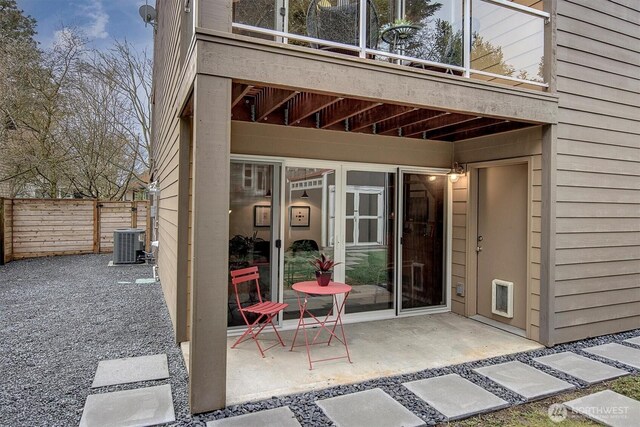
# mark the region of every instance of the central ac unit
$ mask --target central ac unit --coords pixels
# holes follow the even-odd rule
[[[136,229],[116,229],[114,232],[114,241],[113,264],[129,264],[144,263],[145,238],[146,238],[144,230]]]

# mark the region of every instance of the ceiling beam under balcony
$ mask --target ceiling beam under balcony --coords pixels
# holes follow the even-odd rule
[[[428,131],[476,119],[478,117],[476,116],[467,115],[455,113],[450,113],[446,115],[435,117],[432,119],[428,120],[402,128],[402,135],[408,137],[416,135],[422,138],[422,133]]]
[[[453,134],[440,138],[440,140],[449,141],[453,142],[463,140],[510,131],[528,127],[535,126],[535,124],[520,122],[506,121],[498,124]]]
[[[485,118],[477,118],[460,124],[449,126],[425,132],[422,138],[429,139],[438,139],[466,131],[469,131],[494,125],[505,122],[501,119]]]
[[[244,84],[234,83],[232,89],[232,101],[231,106],[232,110],[238,103],[240,103],[253,87],[254,86]]]
[[[383,135],[398,136],[398,129],[403,127],[420,123],[430,120],[436,117],[447,115],[449,113],[435,110],[420,109],[420,110],[411,111],[400,116],[378,123],[376,127],[376,133]]]
[[[255,98],[255,119],[257,123],[263,120],[270,114],[287,102],[299,93],[298,91],[288,90],[269,87],[265,87]]]
[[[289,108],[288,119],[288,125],[299,125],[301,121],[321,110],[322,110],[342,100],[340,97],[303,92],[297,95],[289,101],[288,110]]]
[[[383,105],[381,102],[374,102],[355,99],[341,99],[340,101],[328,107],[321,112],[320,127],[324,129],[328,128],[345,120],[367,111],[373,108]]]
[[[417,108],[413,107],[390,104],[384,104],[366,111],[355,116],[351,119],[350,130],[355,131],[365,128],[379,122],[393,118],[411,111],[417,110]]]

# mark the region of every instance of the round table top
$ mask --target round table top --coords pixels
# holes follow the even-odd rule
[[[344,283],[336,282],[331,281],[327,286],[322,286],[318,285],[317,281],[307,281],[303,282],[299,282],[292,285],[292,289],[297,292],[302,292],[307,294],[320,295],[333,295],[337,294],[350,292],[352,289],[352,287]]]

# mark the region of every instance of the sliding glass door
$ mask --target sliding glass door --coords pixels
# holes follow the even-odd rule
[[[446,211],[447,177],[422,173],[402,171],[401,176],[401,193],[400,202],[402,217],[399,225],[400,231],[398,263],[401,267],[399,276],[400,284],[400,311],[447,306],[445,271]]]
[[[298,319],[299,315],[297,297],[291,286],[296,282],[316,280],[314,269],[310,262],[322,253],[333,259],[335,254],[335,200],[333,196],[336,185],[336,170],[332,168],[286,166],[284,170],[284,223],[282,245],[284,262],[283,273],[283,301],[289,304],[284,313],[284,319]],[[317,315],[326,315],[332,305],[332,297],[313,297],[309,304],[311,312]]]
[[[344,260],[345,282],[354,287],[347,301],[345,310],[346,314],[394,309],[395,279],[395,253],[394,249],[395,235],[395,173],[382,171],[356,170],[346,170],[344,214]]]
[[[255,266],[259,269],[260,281],[260,291],[262,299],[268,301],[278,301],[278,262],[279,250],[277,246],[279,207],[279,182],[280,168],[278,164],[249,161],[231,161],[229,204],[229,271]],[[233,287],[229,279],[228,288],[228,327],[245,325],[240,313]],[[259,302],[258,296],[255,290],[246,285],[239,286],[240,303],[243,307]]]

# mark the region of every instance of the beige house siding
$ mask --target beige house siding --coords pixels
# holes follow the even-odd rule
[[[560,99],[557,151],[557,229],[554,342],[558,343],[635,328],[640,322],[640,3],[596,0],[560,0],[558,4],[557,31],[557,88]]]
[[[153,118],[154,136],[153,157],[155,169],[154,178],[158,181],[160,192],[158,214],[158,234],[159,248],[158,259],[159,273],[169,313],[176,329],[178,314],[177,275],[178,195],[178,164],[180,123],[176,113],[176,95],[179,83],[180,63],[178,43],[180,39],[180,19],[182,7],[180,2],[158,1],[157,5],[158,9],[159,29],[156,35],[154,57],[154,99]]]
[[[455,159],[461,163],[474,163],[519,158],[529,158],[531,166],[530,199],[531,212],[530,216],[529,255],[529,294],[528,298],[529,322],[527,329],[529,339],[539,340],[540,314],[540,272],[541,212],[541,172],[542,132],[540,127],[463,141],[455,143]],[[452,309],[455,313],[474,315],[476,310],[466,306],[467,289],[463,297],[456,295],[456,284],[461,283],[467,288],[468,277],[477,275],[475,271],[467,271],[476,264],[467,261],[471,253],[467,254],[467,230],[469,218],[469,186],[474,184],[468,176],[454,184],[454,193],[452,289]],[[471,292],[472,299],[476,293]]]
[[[232,121],[231,153],[314,159],[353,162],[446,168],[450,167],[452,144],[447,142],[354,133],[336,131],[282,126]]]

